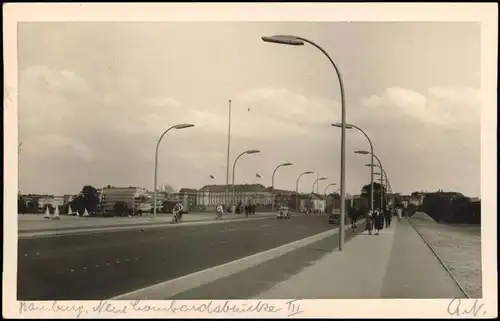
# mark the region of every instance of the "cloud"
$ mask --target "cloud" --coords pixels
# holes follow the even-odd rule
[[[71,156],[72,156],[86,160],[90,160],[94,159],[94,154],[91,148],[72,139],[67,137],[63,137],[55,133],[42,136],[37,140],[40,144],[38,150],[42,156],[53,155],[62,155],[61,151],[65,151],[66,155],[69,152]]]
[[[202,180],[211,173],[223,178],[225,174],[228,116],[228,108],[206,108],[189,101],[183,102],[170,95],[153,95],[144,89],[137,80],[129,77],[103,74],[100,80],[91,82],[75,72],[36,65],[20,71],[20,132],[24,147],[23,153],[35,159],[51,155],[55,162],[59,156],[93,163],[94,178],[116,184],[130,180],[129,185],[151,186],[151,176],[157,139],[166,128],[179,123],[193,123],[196,127],[169,133],[162,142],[159,151],[159,180],[168,182],[177,187],[189,186],[196,187],[210,182]],[[389,175],[394,178],[393,187],[404,184],[405,174],[411,167],[412,186],[440,186],[443,180],[454,181],[458,171],[471,171],[471,164],[479,165],[479,129],[480,101],[479,90],[468,87],[431,87],[425,93],[399,87],[391,87],[378,94],[358,99],[347,99],[347,121],[362,127],[373,140],[376,152],[382,158]],[[316,170],[333,181],[338,180],[338,172],[331,169],[339,167],[340,132],[329,124],[341,120],[341,110],[338,102],[320,97],[308,96],[285,88],[253,87],[242,91],[235,96],[232,105],[232,129],[231,165],[235,156],[245,149],[259,148],[262,154],[242,159],[237,171],[237,179],[253,182],[257,171],[265,177],[279,162],[290,161],[295,162],[297,169],[288,169],[289,173],[307,168]],[[368,148],[365,137],[349,132],[348,141],[348,171],[350,192],[355,193],[358,186],[366,182],[365,160],[352,153],[353,149]],[[279,174],[278,187],[294,186],[296,176],[284,172]],[[450,162],[458,158],[469,161],[451,166]],[[113,170],[105,168],[110,164],[117,164]],[[126,174],[131,169],[120,166],[133,166],[133,173]],[[428,177],[440,177],[441,181],[434,181]],[[438,159],[431,155],[442,153]]]

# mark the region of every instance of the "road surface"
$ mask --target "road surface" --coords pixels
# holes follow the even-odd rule
[[[176,278],[260,252],[337,227],[327,223],[327,216],[298,216],[288,220],[278,220],[274,218],[199,226],[186,226],[181,228],[171,229],[161,227],[105,233],[78,235],[69,235],[38,239],[20,239],[18,246],[18,300],[94,300],[105,299],[140,288]]]

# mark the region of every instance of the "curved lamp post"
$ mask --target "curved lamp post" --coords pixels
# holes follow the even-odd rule
[[[343,251],[345,234],[344,228],[345,220],[345,207],[346,171],[345,169],[346,157],[345,153],[346,139],[345,131],[346,127],[346,115],[345,92],[342,77],[339,70],[333,60],[325,50],[317,44],[312,41],[305,38],[291,35],[276,35],[272,36],[265,36],[260,38],[265,42],[297,46],[303,45],[307,43],[313,46],[322,52],[330,62],[334,69],[338,79],[340,88],[341,102],[341,148],[340,191],[340,212],[341,218],[339,237],[339,251]]]
[[[297,214],[299,211],[299,189],[298,191],[299,186],[299,182],[300,178],[304,175],[306,175],[314,173],[313,171],[308,171],[301,173],[298,177],[296,181],[296,208]]]
[[[319,186],[319,181],[325,180],[328,178],[324,177],[319,177],[321,178],[317,178],[313,184],[312,187],[312,194],[314,194],[314,189],[316,184],[318,183]]]
[[[317,183],[322,180],[326,180],[328,178],[324,177],[323,177],[316,179],[312,186],[312,194],[314,194],[314,188],[316,184]]]
[[[355,125],[351,124],[346,124],[346,129],[356,129],[362,133],[366,138],[368,141],[370,145],[371,155],[371,164],[374,164],[374,155],[373,157],[374,152],[373,145],[371,140],[365,131],[364,131],[359,127]],[[374,178],[373,165],[371,168],[371,175],[370,182],[371,186],[370,199],[370,208],[373,213],[374,205],[374,195],[373,186]],[[335,127],[341,128],[342,124],[340,123],[333,123],[332,126]]]
[[[278,165],[274,170],[272,176],[272,186],[271,184],[272,192],[272,197],[271,212],[274,212],[274,204],[275,200],[274,187],[274,180],[275,174],[278,169],[282,167],[288,166],[292,166],[294,164],[289,162],[288,162]]]
[[[153,206],[153,219],[157,218],[156,217],[157,199],[157,176],[158,160],[158,156],[159,146],[161,141],[166,134],[172,129],[183,129],[193,127],[195,126],[192,124],[182,123],[184,124],[178,124],[171,127],[164,131],[159,138],[156,146],[155,159],[154,180],[154,185]]]
[[[329,184],[325,187],[324,192],[325,196],[326,194],[326,190],[327,192],[328,187],[333,186],[337,185],[335,184],[337,183],[332,183],[330,184]]]
[[[232,206],[236,205],[235,204],[235,184],[234,186],[235,178],[235,167],[238,160],[241,156],[248,154],[253,154],[260,153],[260,150],[247,150],[238,155],[233,164],[232,175]]]
[[[382,174],[380,173],[375,173],[375,175],[380,176],[381,176],[380,180],[382,184],[383,182],[383,180],[384,178],[385,179],[386,187],[386,194],[385,196],[386,204],[388,204],[388,197],[387,193],[389,190],[392,194],[392,187],[386,173],[384,169],[383,169],[378,166],[375,166],[380,168],[383,175],[383,179],[382,179]]]
[[[377,159],[380,168],[383,169],[382,163],[381,162],[379,158],[373,153],[368,151],[362,150],[358,150],[353,153],[365,155],[371,154],[375,159]],[[380,206],[382,209],[383,203],[383,190],[381,185],[381,189],[380,194],[381,192],[380,199]],[[372,166],[376,166],[375,164]]]
[[[387,175],[384,169],[379,167],[381,166],[375,164],[373,167],[377,167],[381,169],[382,172],[384,173],[384,177],[388,187],[391,193],[393,192],[392,189],[392,187]],[[373,173],[376,175],[380,175],[380,173]],[[366,166],[371,166],[370,164],[366,164]],[[387,201],[387,196],[386,198],[386,203]]]

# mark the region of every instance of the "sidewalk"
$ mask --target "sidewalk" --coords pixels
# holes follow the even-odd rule
[[[82,217],[61,215],[60,220],[44,219],[43,214],[33,215],[23,214],[25,215],[18,215],[18,232],[25,232],[59,231],[69,229],[73,230],[77,229],[104,228],[134,226],[152,226],[170,224],[172,219],[172,214],[158,214],[154,220],[152,220],[152,215],[131,217],[113,217],[109,218],[95,217]],[[183,222],[187,223],[194,222],[215,221],[215,213],[191,213],[183,215]],[[242,219],[253,219],[267,217],[275,215],[271,213],[256,213],[256,215],[246,218],[244,214],[230,214],[223,216],[222,221]]]
[[[345,244],[344,251],[327,254],[313,264],[287,280],[277,284],[269,290],[259,294],[255,299],[372,299],[389,298],[393,299],[414,298],[461,298],[465,297],[454,281],[417,233],[405,219],[400,222],[395,219],[390,228],[383,229],[379,235],[368,235],[364,232]]]

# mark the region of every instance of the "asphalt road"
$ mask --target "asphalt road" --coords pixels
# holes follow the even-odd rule
[[[115,232],[109,232],[80,235],[68,235],[36,239],[20,239],[18,243],[18,300],[92,300],[107,299],[127,292],[209,268],[260,252],[337,227],[327,223],[327,216],[298,216],[288,220],[278,220],[274,218],[170,229],[161,227]]]
[[[172,297],[164,299],[177,300],[203,300],[222,299],[240,300],[251,299],[256,297],[270,289],[278,283],[285,281],[324,256],[338,249],[339,236],[336,234],[280,256],[258,265],[234,274],[177,294]],[[345,234],[345,242],[351,241],[349,240],[363,232],[364,224],[359,224],[358,229],[354,232],[350,229],[346,229]],[[269,298],[259,297],[259,299],[276,299],[274,298]],[[305,298],[293,297],[296,299],[307,299]],[[333,269],[331,273],[337,273]]]

